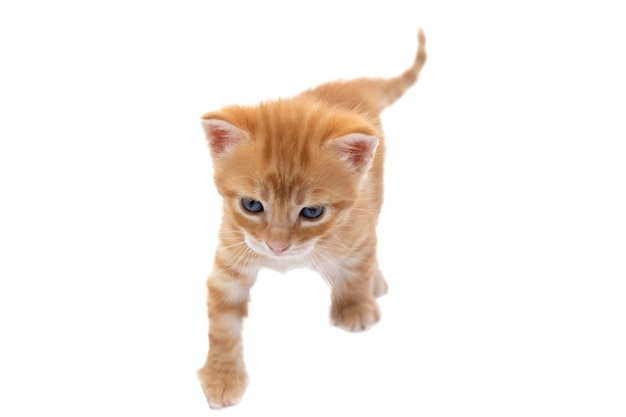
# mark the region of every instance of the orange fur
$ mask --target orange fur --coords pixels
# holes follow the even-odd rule
[[[243,394],[247,379],[242,353],[241,324],[246,316],[250,290],[260,269],[266,267],[282,270],[305,265],[319,272],[331,286],[331,319],[335,325],[351,331],[364,330],[379,321],[380,313],[375,297],[387,292],[387,285],[376,259],[376,226],[383,199],[383,167],[385,146],[379,113],[399,98],[415,82],[426,59],[424,34],[419,30],[419,48],[413,65],[400,76],[389,79],[363,79],[326,83],[292,98],[272,101],[255,106],[231,106],[203,115],[202,120],[213,159],[215,184],[223,200],[223,217],[213,269],[208,278],[209,351],[206,363],[197,373],[210,407],[217,408],[237,403]]]

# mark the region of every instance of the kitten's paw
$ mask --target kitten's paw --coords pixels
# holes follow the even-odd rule
[[[380,311],[376,301],[372,299],[363,301],[358,303],[334,303],[331,310],[331,319],[333,324],[348,331],[362,331],[369,328],[379,321],[380,317]]]
[[[213,409],[217,409],[237,404],[241,400],[247,384],[247,374],[243,371],[232,370],[228,372],[218,371],[210,368],[204,367],[197,371],[198,378],[209,405]]]

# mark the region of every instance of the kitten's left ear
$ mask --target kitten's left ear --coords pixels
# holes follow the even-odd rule
[[[337,138],[327,142],[327,146],[345,163],[352,169],[360,173],[366,171],[370,167],[376,151],[379,141],[377,137],[358,133],[353,133]]]
[[[225,121],[214,118],[203,118],[201,122],[206,135],[207,141],[214,157],[220,157],[227,153],[232,147],[243,141],[251,139],[248,133]]]

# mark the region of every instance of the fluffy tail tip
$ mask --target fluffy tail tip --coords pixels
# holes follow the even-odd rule
[[[424,32],[422,28],[419,28],[418,33],[418,49],[416,57],[416,62],[419,66],[423,65],[426,60],[426,38]]]

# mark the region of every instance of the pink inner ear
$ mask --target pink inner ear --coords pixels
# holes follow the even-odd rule
[[[350,163],[356,166],[360,166],[364,164],[371,158],[372,154],[370,150],[371,146],[371,141],[364,139],[359,140],[355,140],[343,145],[341,148],[344,158]]]
[[[222,156],[231,147],[241,140],[248,138],[247,134],[238,128],[227,122],[217,119],[203,119],[202,124],[211,150],[215,156]]]
[[[362,134],[349,134],[335,140],[335,151],[350,167],[355,168],[359,171],[366,168],[373,157],[378,144],[378,140],[375,136],[371,136]]]
[[[208,126],[208,135],[210,138],[210,143],[213,150],[216,154],[220,154],[224,152],[233,141],[234,141],[231,132],[223,127],[214,125]]]

